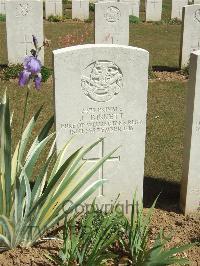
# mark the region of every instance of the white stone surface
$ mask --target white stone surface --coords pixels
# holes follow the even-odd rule
[[[89,19],[89,0],[72,0],[72,19],[86,20]]]
[[[123,2],[128,4],[129,6],[129,15],[131,15],[135,16],[139,18],[140,1],[141,0],[122,0],[119,2]]]
[[[146,0],[146,21],[159,21],[161,20],[162,12],[162,0]]]
[[[183,8],[183,13],[182,34],[181,47],[180,64],[181,68],[183,68],[187,66],[189,62],[190,54],[193,51],[200,50],[200,5],[188,5]]]
[[[182,208],[186,214],[195,211],[200,210],[200,147],[200,51],[196,51],[191,54],[190,69],[190,75],[188,93],[187,101],[186,124],[185,143],[184,147],[184,151],[183,176],[181,184],[181,196],[180,203]]]
[[[63,7],[62,0],[45,0],[45,17],[47,18],[51,15],[55,16],[59,15],[57,16],[62,16],[62,11]]]
[[[0,0],[0,14],[6,14],[6,7],[5,0]]]
[[[95,43],[98,44],[115,44],[128,45],[129,43],[129,11],[128,4],[124,3],[114,2],[104,2],[99,3],[95,3]]]
[[[26,55],[30,55],[30,50],[34,48],[32,40],[32,35],[35,35],[37,37],[39,44],[43,45],[43,5],[42,1],[38,0],[22,0],[18,1],[14,0],[7,0],[6,3],[6,21],[7,39],[8,61],[12,64],[21,63]],[[40,55],[40,60],[44,63],[44,49],[42,49]]]
[[[94,176],[90,183],[103,178],[109,181],[93,195],[89,202],[96,196],[98,204],[109,204],[114,202],[120,192],[120,203],[124,205],[132,203],[132,198],[136,188],[138,197],[143,196],[143,185],[145,146],[146,118],[147,104],[148,74],[148,65],[149,55],[147,51],[139,48],[119,45],[100,45],[83,45],[65,48],[54,51],[55,104],[57,143],[57,149],[60,150],[69,139],[74,135],[76,136],[70,149],[69,154],[81,146],[95,141],[100,138],[105,138],[102,144],[100,144],[87,155],[85,167],[88,168],[99,158],[114,150],[117,146],[122,145]],[[130,216],[130,207],[128,213]]]
[[[200,0],[194,0],[194,4],[200,4]]]
[[[182,20],[182,10],[184,6],[188,5],[188,0],[172,0],[172,8],[171,17],[172,19],[176,18],[180,20]]]

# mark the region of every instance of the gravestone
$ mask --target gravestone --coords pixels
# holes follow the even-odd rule
[[[25,56],[30,55],[30,52],[34,47],[32,40],[32,35],[36,36],[40,45],[42,45],[44,40],[43,35],[43,2],[39,0],[18,0],[20,1],[12,0],[7,0],[6,3],[6,19],[7,41],[8,59],[9,63],[13,64],[22,63]],[[42,48],[40,55],[40,60],[44,63],[44,49]]]
[[[124,3],[114,2],[103,2],[99,3],[95,3],[95,43],[100,44],[117,44],[128,45],[129,43],[129,13],[128,4]]]
[[[128,4],[129,8],[129,17],[130,15],[135,16],[139,18],[140,1],[141,0],[122,0],[119,2],[123,2]]]
[[[194,0],[194,4],[200,4],[200,0]]]
[[[161,20],[162,12],[162,0],[146,0],[146,21],[159,21]]]
[[[72,0],[72,19],[86,20],[89,19],[89,0]]]
[[[2,15],[6,14],[6,8],[5,4],[6,6],[5,0],[0,0],[0,14],[4,14]]]
[[[98,204],[110,204],[114,202],[120,192],[120,203],[128,208],[128,204],[131,204],[133,195],[137,188],[137,196],[141,199],[143,192],[144,160],[145,150],[146,115],[147,107],[148,71],[148,63],[149,55],[147,51],[135,47],[116,45],[89,44],[60,49],[53,52],[54,56],[54,72],[56,129],[57,139],[57,149],[61,150],[66,142],[73,136],[75,136],[74,141],[69,154],[81,146],[95,141],[102,137],[105,139],[83,159],[87,163],[84,165],[87,169],[100,158],[121,145],[120,147],[95,175],[89,183],[93,182],[98,179],[106,178],[109,182],[103,185],[89,201],[97,197]],[[127,213],[130,215],[130,208]]]
[[[200,147],[200,51],[196,51],[191,54],[190,65],[190,75],[188,92],[187,99],[186,124],[186,126],[184,152],[183,176],[181,184],[181,195],[180,204],[182,208],[186,214],[190,212],[200,210]]]
[[[200,50],[200,5],[188,5],[183,8],[183,17],[182,30],[182,34],[180,54],[180,67],[182,68],[186,67],[189,63],[190,53],[193,51]]]
[[[45,0],[45,12],[46,20],[49,16],[53,15],[54,16],[62,16],[62,0]]]
[[[188,5],[188,0],[172,0],[172,6],[171,19],[178,18],[176,19],[182,20],[182,10],[184,6]]]

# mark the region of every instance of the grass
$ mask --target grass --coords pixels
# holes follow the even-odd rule
[[[168,180],[180,181],[182,170],[183,135],[184,129],[184,114],[186,83],[179,81],[168,82],[154,81],[149,83],[148,104],[147,135],[146,146],[145,175]],[[161,69],[170,68],[177,68],[179,61],[179,49],[181,26],[177,25],[146,23],[141,23],[137,25],[130,23],[130,45],[140,47],[146,49],[150,52],[150,64]],[[45,21],[44,26],[45,36],[51,40],[51,48],[45,51],[45,66],[52,68],[52,50],[63,47],[62,39],[68,34],[72,34],[78,36],[87,31],[89,33],[84,40],[84,43],[94,43],[94,28],[93,23],[89,23],[75,22],[70,20],[66,22],[56,23],[52,23]],[[39,121],[39,125],[53,113],[53,85],[51,79],[48,82],[43,84],[40,93],[32,89],[28,106],[29,110],[29,114],[27,118],[31,116],[40,105],[44,103],[44,110]],[[22,117],[22,108],[24,101],[25,90],[17,88],[16,81],[0,81],[0,95],[7,88],[9,94],[11,98],[11,105],[15,113],[14,125],[15,129],[13,133],[16,139],[19,137]],[[5,22],[0,22],[0,64],[6,64],[7,60],[6,55]],[[163,4],[163,18],[170,18],[170,0],[165,0]],[[64,5],[64,14],[70,16],[70,5],[68,3]],[[141,15],[144,16],[144,2],[142,2],[141,9]]]

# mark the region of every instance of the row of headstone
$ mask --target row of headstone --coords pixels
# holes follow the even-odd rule
[[[145,2],[146,16],[146,21],[160,21],[162,16],[162,0],[146,0]],[[72,19],[76,18],[81,20],[85,20],[89,18],[89,0],[72,0]],[[46,12],[46,18],[47,18],[51,15],[62,15],[62,0],[45,0]],[[178,18],[176,19],[182,20],[182,11],[184,6],[188,5],[188,0],[172,0],[172,5],[171,18],[173,19]],[[139,18],[140,2],[140,0],[120,0],[119,2],[124,2],[128,4],[129,10],[129,15],[131,15],[135,16]],[[200,0],[194,0],[194,4],[199,4]],[[112,0],[114,1],[109,1],[112,2],[118,2],[117,0]],[[1,0],[4,4],[5,0]],[[98,1],[101,2],[103,1]]]
[[[43,39],[43,23],[42,16],[43,18],[42,2],[38,0],[26,1],[7,0],[7,18],[6,23],[7,33],[7,37],[8,59],[9,63],[20,63],[26,54],[27,55],[33,47],[32,40],[32,35],[36,35],[41,43]],[[110,2],[95,3],[95,44],[114,44],[129,45],[129,21],[128,17],[129,11],[129,7],[128,3]],[[182,35],[180,61],[181,68],[188,66],[190,54],[193,51],[200,49],[200,5],[189,5],[183,8],[184,11],[183,16],[184,19],[182,29]],[[44,60],[44,54],[42,50],[41,57],[42,63]]]
[[[6,1],[7,17],[6,22],[7,36],[7,40],[8,62],[11,64],[21,63],[26,55],[30,54],[31,49],[33,49],[32,36],[33,35],[37,36],[39,42],[42,46],[43,38],[43,3],[39,0],[24,1],[9,0]],[[127,3],[117,3],[106,2],[104,3],[99,3],[95,4],[95,43],[104,44],[118,44],[129,45],[129,17],[128,15],[129,11]],[[42,49],[40,56],[41,61],[44,62],[44,50]]]
[[[146,0],[145,4],[146,8],[146,21],[159,21],[161,20],[162,8],[162,0]],[[76,18],[81,20],[85,20],[89,18],[89,0],[72,0],[72,19]],[[58,16],[62,16],[63,10],[62,12],[63,8],[62,0],[45,0],[45,15],[47,19],[50,15]],[[172,0],[172,7],[171,18],[178,18],[180,21],[182,18],[182,7],[188,4],[188,0]],[[129,8],[129,15],[133,15],[134,16],[139,17],[140,1],[141,0],[120,0],[120,2],[124,2],[128,4]],[[6,12],[6,6],[5,1],[7,0],[0,0],[0,14],[5,14]],[[200,3],[200,0],[194,0],[194,4]],[[117,0],[112,1],[116,3]],[[101,2],[103,1],[98,1]]]

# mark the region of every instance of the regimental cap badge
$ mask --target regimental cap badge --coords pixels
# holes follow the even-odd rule
[[[100,60],[92,63],[86,67],[83,74],[81,78],[81,86],[82,90],[87,97],[94,101],[101,102],[105,102],[111,100],[115,95],[119,94],[120,91],[123,87],[123,75],[119,67],[114,63],[110,61],[104,60]]]

